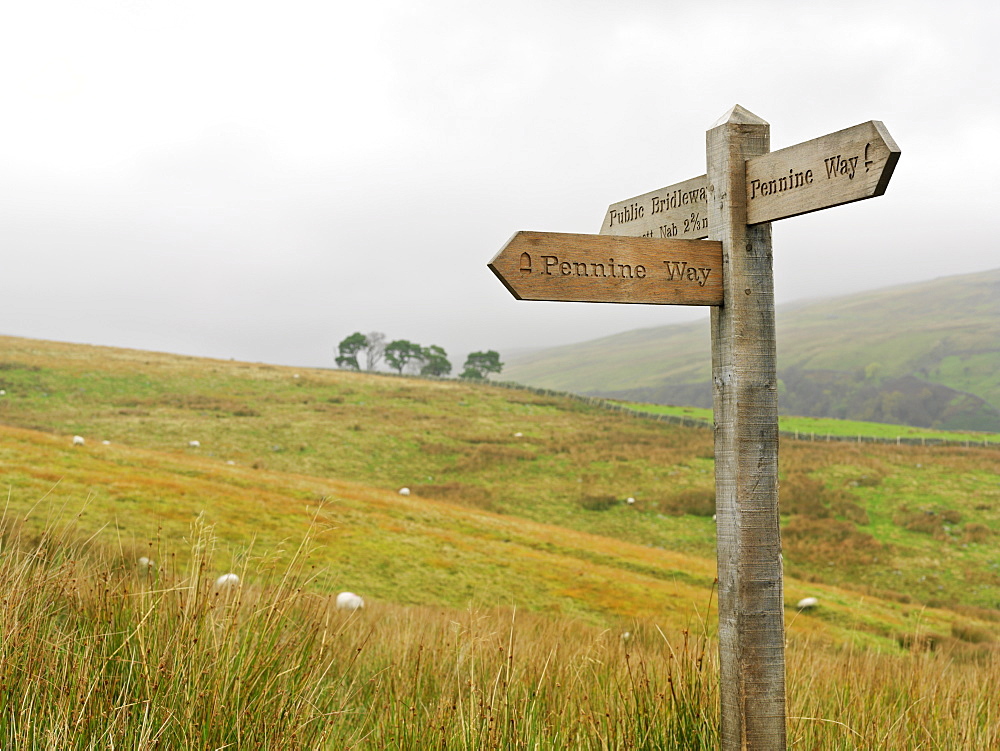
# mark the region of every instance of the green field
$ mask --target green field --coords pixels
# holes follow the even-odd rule
[[[895,424],[927,426],[934,429],[1000,432],[1000,294],[1000,269],[875,290],[843,297],[781,305],[775,310],[779,408],[782,413]],[[529,386],[632,402],[711,406],[711,338],[709,321],[626,331],[590,341],[522,353],[508,358],[503,377]]]
[[[933,442],[980,444],[1000,444],[1000,434],[965,431],[947,431],[893,424],[826,418],[787,416],[779,416],[779,429],[787,434],[798,434],[805,440],[820,440],[826,436],[846,438],[877,439],[884,441],[911,440]],[[621,406],[641,413],[689,418],[711,425],[713,418],[712,408],[705,408],[650,404],[638,402],[618,402]]]
[[[220,746],[276,728],[269,747],[407,748],[631,747],[627,738],[650,737],[646,747],[712,747],[715,717],[713,460],[710,431],[630,416],[574,399],[478,384],[233,362],[0,337],[0,476],[7,492],[0,565],[6,589],[4,694],[3,747],[29,747],[50,736],[93,748],[105,726],[122,748]],[[780,466],[789,666],[790,738],[807,748],[902,748],[965,735],[951,747],[986,748],[997,741],[995,685],[1000,614],[1000,564],[995,545],[1000,522],[1000,449],[790,441],[782,441]],[[331,609],[331,596],[342,589],[363,593],[368,606],[352,618]],[[227,570],[241,573],[240,605],[219,598],[211,583]],[[36,672],[53,691],[29,707],[22,697]],[[134,580],[139,556],[156,559],[157,586]],[[205,726],[226,707],[242,707],[246,722]],[[799,614],[792,605],[804,595],[819,597],[822,607]],[[190,621],[190,641],[179,643],[173,624]],[[306,665],[320,643],[330,661]],[[844,691],[867,697],[846,711]],[[33,716],[35,731],[17,721]]]

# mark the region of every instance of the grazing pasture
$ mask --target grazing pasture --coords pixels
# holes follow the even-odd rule
[[[329,497],[328,509],[348,506],[329,483],[345,482],[392,492],[401,506],[405,487],[418,507],[479,513],[514,528],[528,521],[629,544],[651,559],[662,553],[707,560],[699,586],[708,581],[715,553],[713,460],[710,432],[620,415],[574,400],[453,381],[435,381],[329,370],[307,370],[5,337],[2,342],[0,424],[50,435],[57,450],[51,457],[40,436],[29,440],[35,458],[9,456],[4,473],[15,504],[27,504],[49,492],[55,480],[75,497],[88,499],[82,519],[96,527],[129,523],[128,534],[144,537],[161,527],[178,536],[193,514],[204,510],[224,540],[277,539],[298,533],[289,520],[286,490],[312,502]],[[992,610],[1000,606],[1000,559],[995,552],[1000,520],[1000,448],[920,447],[867,444],[817,444],[784,439],[779,459],[786,570],[794,579],[840,587],[913,606],[955,606]],[[453,575],[475,590],[481,581],[459,563],[460,553],[427,543],[426,534],[408,537],[413,549],[435,548],[424,560],[451,563]],[[341,523],[337,533],[395,566],[399,560],[360,530]],[[272,487],[244,502],[233,499],[233,488]],[[146,463],[180,475],[154,484]],[[393,587],[392,595],[412,602],[422,597]],[[90,440],[66,454],[74,434]],[[404,537],[404,524],[381,532]],[[200,448],[186,447],[197,434]]]
[[[474,384],[201,359],[0,337],[0,475],[6,495],[0,567],[9,604],[4,623],[6,707],[1,746],[45,736],[140,748],[264,743],[271,747],[383,748],[714,747],[715,704],[713,464],[710,432],[632,417],[573,400]],[[1000,450],[782,441],[780,462],[788,643],[790,739],[803,748],[986,748],[997,745],[997,643],[1000,632],[1000,486]],[[53,691],[27,705],[17,686],[41,675]],[[364,608],[337,609],[336,594],[348,590],[364,596]],[[165,653],[188,667],[166,670],[173,682],[153,679]],[[230,572],[239,579],[223,591],[214,582]],[[254,650],[267,650],[269,659],[256,671]]]

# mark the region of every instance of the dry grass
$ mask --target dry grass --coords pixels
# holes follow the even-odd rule
[[[675,644],[654,628],[642,627],[625,634],[566,619],[554,619],[502,609],[457,611],[386,605],[347,615],[336,610],[307,565],[307,539],[286,568],[274,568],[266,555],[246,554],[239,587],[221,590],[213,585],[213,531],[197,522],[183,560],[162,549],[154,567],[137,567],[133,560],[74,539],[72,528],[47,531],[32,541],[7,527],[0,555],[0,581],[6,594],[0,618],[0,745],[5,748],[390,748],[640,748],[657,747],[712,748],[714,735],[712,663],[705,655],[707,640],[683,634]]]
[[[615,415],[570,401],[481,386],[274,367],[7,339],[9,361],[0,370],[7,397],[0,401],[0,459],[11,518],[29,516],[19,543],[4,537],[0,570],[11,607],[3,615],[4,747],[213,747],[446,748],[697,748],[715,745],[716,670],[705,607],[714,573],[711,434]],[[787,601],[818,594],[823,605],[807,615],[788,609],[790,740],[793,748],[991,748],[997,744],[997,644],[1000,580],[991,543],[1000,522],[997,451],[782,442],[781,458]],[[373,606],[350,619],[330,608],[330,594],[339,588],[359,589]],[[207,585],[229,567],[247,574],[238,599],[222,601]],[[165,564],[154,587],[137,578],[132,562],[150,547]],[[81,508],[72,533],[53,533],[59,504]],[[211,557],[189,527],[199,517],[213,524]],[[288,542],[309,534],[318,543],[305,561]],[[69,445],[74,432],[88,436],[86,448]]]
[[[926,651],[927,638],[917,630],[911,654],[895,655],[853,650],[834,651],[806,643],[790,645],[785,658],[789,675],[789,738],[791,748],[884,751],[925,748],[973,751],[1000,747],[1000,706],[995,689],[1000,676],[1000,653],[993,649],[972,651],[958,647]]]
[[[224,592],[213,588],[213,530],[195,523],[188,548],[180,557],[160,548],[108,551],[76,537],[74,524],[28,537],[7,526],[0,549],[0,580],[6,596],[0,616],[0,744],[5,748],[52,748],[443,749],[711,749],[717,747],[717,647],[699,620],[692,630],[666,631],[649,619],[632,619],[610,628],[505,608],[406,607],[375,603],[353,614],[337,611],[308,558],[308,538],[286,566],[276,566],[267,551],[242,553],[241,586]],[[909,652],[886,654],[793,637],[787,651],[790,749],[994,749],[1000,741],[997,694],[1000,660],[988,633],[960,625],[951,639],[930,633],[918,617],[912,625]],[[161,562],[149,570],[135,566],[135,552],[158,552]]]

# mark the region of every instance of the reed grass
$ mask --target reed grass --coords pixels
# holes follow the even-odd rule
[[[459,611],[386,605],[351,614],[338,611],[307,563],[308,538],[282,570],[269,566],[268,557],[246,553],[238,589],[215,588],[213,529],[197,520],[183,558],[168,552],[152,541],[147,552],[163,563],[137,567],[132,558],[74,537],[73,526],[49,527],[40,535],[5,523],[0,554],[0,581],[6,594],[0,616],[0,745],[4,748],[340,748],[654,748],[669,740],[687,748],[711,747],[713,687],[705,637],[672,644],[661,634],[632,630],[627,636],[567,619],[553,620],[507,608]]]
[[[381,749],[708,749],[717,747],[718,665],[710,624],[699,619],[680,633],[666,633],[650,620],[623,621],[620,628],[603,628],[571,619],[523,612],[512,606],[460,610],[375,603],[349,614],[336,610],[320,573],[309,565],[309,537],[278,567],[267,551],[241,553],[240,587],[217,590],[213,529],[197,519],[181,556],[152,539],[143,551],[161,562],[150,568],[137,566],[129,545],[110,550],[76,536],[75,524],[49,525],[41,535],[5,521],[0,542],[0,581],[4,594],[0,619],[0,740],[2,748]],[[986,749],[1000,744],[996,691],[1000,662],[992,644],[965,645],[963,650],[928,651],[928,640],[913,639],[913,650],[892,654],[837,648],[803,639],[788,644],[790,748],[827,749]]]

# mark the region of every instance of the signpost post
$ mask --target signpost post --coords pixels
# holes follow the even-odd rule
[[[883,194],[901,152],[881,122],[872,121],[775,152],[769,152],[769,124],[737,104],[707,134],[707,174],[610,205],[598,235],[518,232],[488,265],[517,299],[699,305],[711,305],[720,652],[721,738],[724,751],[786,749],[783,585],[778,506],[778,436],[775,326],[770,222]]]

